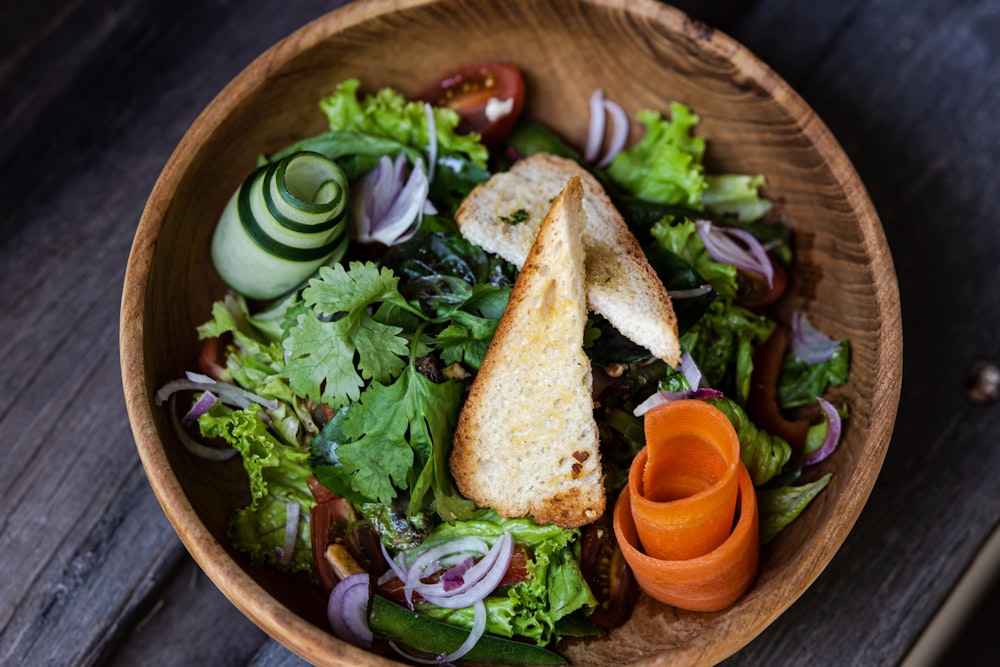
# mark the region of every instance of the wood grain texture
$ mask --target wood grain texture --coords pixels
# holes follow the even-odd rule
[[[150,405],[150,390],[181,374],[197,355],[193,331],[223,289],[207,261],[208,240],[219,212],[260,151],[271,151],[322,129],[315,102],[343,78],[358,77],[370,91],[388,85],[410,94],[425,85],[423,71],[444,71],[460,57],[467,61],[501,59],[520,65],[528,81],[530,112],[579,146],[585,134],[585,114],[567,114],[566,109],[584,109],[590,92],[601,86],[632,115],[644,107],[664,108],[675,98],[695,106],[710,144],[712,169],[767,174],[770,188],[806,242],[797,247],[799,260],[813,278],[806,288],[794,282],[788,306],[807,310],[819,328],[852,341],[854,361],[851,382],[838,392],[852,414],[840,452],[816,473],[835,472],[829,491],[765,551],[759,582],[734,607],[717,614],[694,614],[645,603],[624,628],[599,641],[571,642],[565,652],[578,665],[645,659],[672,664],[712,664],[732,654],[758,634],[805,590],[832,558],[863,507],[884,457],[895,415],[901,357],[899,304],[892,262],[876,213],[849,161],[819,119],[771,70],[729,39],[660,4],[649,2],[512,2],[499,5],[457,0],[399,5],[387,2],[358,3],[310,24],[273,47],[224,89],[185,135],[154,188],[134,241],[122,307],[122,359],[126,398],[141,457],[166,512],[197,561],[230,599],[269,633],[311,661],[374,660],[374,656],[338,642],[323,629],[322,606],[308,587],[252,569],[226,545],[225,528],[230,511],[246,498],[237,461],[210,475],[169,435],[164,414]],[[394,45],[408,54],[387,67],[385,45]]]
[[[169,664],[174,657],[223,665],[300,665],[304,663],[258,630],[204,579],[191,586],[191,566],[138,467],[120,394],[115,331],[123,267],[140,212],[158,173],[194,116],[255,56],[310,19],[342,3],[316,0],[181,1],[39,0],[0,8],[0,122],[6,139],[0,146],[0,276],[0,454],[0,661],[4,664],[100,664],[120,654],[119,664]],[[929,0],[825,3],[678,0],[676,5],[739,39],[795,87],[832,129],[861,175],[884,224],[899,278],[906,343],[902,396],[892,445],[870,500],[837,556],[791,608],[724,665],[886,665],[899,663],[1000,517],[1000,451],[1000,411],[965,399],[965,372],[974,357],[1000,358],[998,277],[996,211],[1000,203],[992,180],[1000,146],[992,111],[1000,105],[998,0],[935,3]],[[1000,652],[995,640],[982,665]]]

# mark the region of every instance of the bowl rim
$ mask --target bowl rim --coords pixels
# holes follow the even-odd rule
[[[261,53],[222,89],[192,122],[163,168],[141,214],[126,266],[120,312],[119,349],[122,382],[128,416],[142,465],[163,511],[195,561],[231,603],[265,632],[296,654],[319,664],[347,660],[354,664],[386,665],[386,658],[336,639],[332,634],[310,623],[277,600],[239,566],[209,532],[171,470],[157,430],[152,397],[156,389],[146,383],[144,308],[158,238],[172,192],[188,167],[198,145],[228,116],[245,93],[261,84],[249,74],[264,63],[278,70],[301,50],[308,49],[344,30],[395,11],[451,2],[447,0],[357,0],[311,20]],[[783,108],[809,143],[827,160],[839,189],[851,199],[861,235],[867,240],[873,263],[880,264],[892,279],[875,291],[875,307],[883,321],[874,339],[878,366],[875,377],[889,378],[880,384],[877,427],[867,433],[864,461],[859,461],[856,481],[865,487],[851,506],[839,510],[846,518],[836,532],[824,535],[815,559],[799,568],[783,588],[793,593],[754,616],[754,621],[742,637],[711,644],[695,640],[688,646],[640,659],[636,664],[687,663],[712,664],[734,654],[762,632],[814,582],[830,562],[856,522],[872,490],[888,449],[899,401],[902,370],[902,332],[899,294],[891,255],[876,210],[850,160],[825,124],[795,91],[765,63],[730,36],[694,20],[679,9],[655,0],[579,0],[580,3],[636,14],[675,33],[680,33],[739,69]],[[280,635],[272,633],[272,628],[282,628]]]

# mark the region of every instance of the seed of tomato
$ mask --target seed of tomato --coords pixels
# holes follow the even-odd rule
[[[511,131],[523,108],[525,87],[522,74],[517,67],[504,63],[479,63],[460,68],[444,76],[418,96],[418,100],[429,102],[434,105],[451,109],[460,115],[459,133],[476,132],[486,146],[495,146]]]

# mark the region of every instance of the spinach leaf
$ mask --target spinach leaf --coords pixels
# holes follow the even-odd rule
[[[832,477],[832,473],[828,473],[814,482],[793,486],[783,486],[775,488],[758,489],[757,494],[760,522],[760,540],[762,545],[768,543],[782,530],[801,514],[808,505],[828,484]]]
[[[841,385],[847,380],[850,362],[850,345],[848,339],[844,339],[829,360],[814,364],[798,359],[790,352],[786,356],[782,366],[778,389],[778,398],[780,406],[785,409],[814,404],[817,397],[824,394],[829,385]]]

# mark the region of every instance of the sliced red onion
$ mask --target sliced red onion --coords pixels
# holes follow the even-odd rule
[[[692,389],[699,389],[703,375],[692,356],[689,352],[685,351],[681,355],[678,370],[683,374],[688,385]]]
[[[421,588],[417,590],[428,602],[444,608],[459,609],[467,607],[482,600],[495,590],[506,573],[513,550],[513,537],[504,533],[481,560],[466,573],[464,583],[452,591],[445,593],[441,583],[434,584],[437,592]]]
[[[472,558],[467,556],[463,561],[444,572],[441,578],[443,589],[446,593],[455,590],[465,583],[465,579],[464,575],[475,562]]]
[[[588,131],[588,136],[584,156],[585,161],[589,163],[595,161],[603,144],[606,115],[604,109],[604,103],[603,92],[600,90],[595,90],[592,94],[589,100],[589,105],[590,119]]]
[[[514,540],[509,534],[503,533],[491,548],[478,537],[469,536],[436,545],[418,555],[411,564],[404,564],[402,555],[397,559],[392,559],[382,547],[392,573],[404,583],[404,595],[409,608],[413,608],[413,594],[417,593],[426,601],[441,607],[456,609],[467,607],[484,598],[496,589],[506,572],[513,552]],[[437,582],[427,583],[422,580],[442,571],[447,570]],[[484,554],[478,562],[469,562],[473,554]]]
[[[450,662],[461,658],[474,648],[485,631],[487,616],[485,605],[481,599],[473,604],[474,616],[473,626],[464,642],[454,651],[446,655],[445,659]]]
[[[407,163],[404,154],[400,153],[394,160],[385,155],[381,157],[376,168],[361,177],[355,190],[355,208],[361,207],[360,215],[355,216],[353,222],[356,234],[360,237],[371,232],[373,226],[387,215],[397,194],[402,188],[404,184],[405,169]]]
[[[359,573],[345,578],[338,583],[331,592],[328,603],[327,613],[328,621],[335,636],[363,648],[370,648],[373,640],[373,634],[368,624],[368,607],[370,600],[370,579],[368,573]]]
[[[459,538],[432,546],[421,553],[408,566],[404,565],[408,576],[426,577],[439,571],[442,567],[441,563],[446,557],[458,555],[464,556],[474,554],[485,554],[490,546],[480,538],[472,536]]]
[[[698,400],[717,400],[723,397],[722,392],[715,389],[707,388],[684,390],[676,392],[663,391],[654,394],[641,403],[634,409],[633,414],[638,417],[643,415],[647,412],[661,405],[675,401],[691,399]]]
[[[217,401],[217,397],[210,391],[204,391],[194,404],[184,416],[181,420],[182,425],[187,426],[197,421],[200,416],[208,411]]]
[[[629,120],[623,108],[618,104],[610,100],[604,100],[604,108],[611,116],[613,123],[613,132],[609,144],[608,149],[603,159],[597,164],[598,168],[604,168],[608,166],[619,152],[624,148],[628,138],[629,128]]]
[[[443,591],[440,584],[424,584],[421,579],[435,574],[446,567],[457,563],[456,557],[462,558],[473,553],[489,554],[489,546],[479,538],[469,536],[434,546],[420,554],[406,569],[406,575],[404,579],[404,591],[407,602],[412,607],[412,592],[418,592],[426,598],[428,594],[433,595]],[[445,561],[450,558],[454,559],[445,566]]]
[[[415,656],[401,648],[395,641],[391,640],[387,643],[396,653],[410,661],[418,664],[435,665],[442,667],[446,667],[450,665],[444,652],[440,654],[434,659],[430,659]]]
[[[354,192],[352,202],[352,227],[355,240],[365,244],[375,242],[389,246],[409,240],[418,232],[429,189],[429,182],[420,160],[415,163],[405,184],[403,178],[407,163],[405,154],[400,153],[394,162],[385,155],[381,158],[377,167],[360,178]]]
[[[696,228],[707,251],[716,261],[733,265],[739,270],[762,276],[771,287],[773,281],[774,269],[763,245],[751,234],[745,230],[717,225],[707,220],[700,219],[695,221]]]
[[[428,172],[427,177],[428,181],[433,181],[438,150],[438,146],[436,124],[433,108],[429,103],[425,103],[425,113],[427,125],[428,137]]]
[[[296,502],[286,503],[286,520],[283,546],[276,549],[279,564],[287,566],[291,563],[294,552],[296,541],[300,516],[300,504]]]
[[[472,607],[474,615],[473,625],[466,639],[455,651],[429,659],[413,656],[392,642],[389,643],[395,651],[416,663],[445,665],[464,656],[473,649],[485,632],[487,613],[483,600],[498,586],[509,566],[513,550],[514,541],[511,535],[503,533],[491,548],[476,537],[465,537],[432,547],[418,556],[408,567],[389,557],[383,548],[391,569],[406,585],[408,597],[413,590],[419,592],[427,602],[443,608],[456,609]],[[424,583],[419,579],[440,571],[445,563],[453,564],[441,577],[439,581],[431,584]],[[474,562],[469,552],[485,554],[478,562]]]
[[[828,360],[836,353],[840,346],[840,342],[830,338],[815,328],[804,313],[799,310],[792,314],[791,333],[791,349],[794,355],[800,360],[810,364],[822,363]]]
[[[713,288],[709,283],[695,288],[676,290],[669,290],[668,293],[669,297],[673,300],[679,300],[699,297],[712,292]]]
[[[179,391],[211,391],[225,404],[244,409],[252,403],[257,403],[265,407],[273,409],[278,406],[278,401],[274,399],[267,399],[230,383],[216,381],[208,376],[191,372],[187,372],[187,379],[179,379],[168,382],[159,389],[155,396],[155,404],[160,405],[173,394]]]
[[[182,444],[189,452],[201,458],[214,461],[226,461],[236,455],[238,450],[232,447],[219,448],[207,446],[191,438],[181,424],[176,413],[176,393],[168,398],[168,410],[171,423],[175,433]]]
[[[384,544],[380,540],[379,545],[383,555],[390,569],[379,579],[379,585],[392,579],[390,573],[395,575],[395,577],[404,582],[406,581],[406,570],[394,559],[389,554]]]
[[[629,120],[623,108],[618,103],[604,98],[603,91],[595,90],[588,102],[590,118],[587,142],[584,154],[584,160],[589,163],[597,163],[598,168],[607,167],[618,153],[624,148],[628,138],[629,128]],[[612,117],[612,135],[608,143],[608,150],[599,158],[604,141],[607,115]]]
[[[810,466],[820,462],[826,458],[835,451],[839,443],[842,427],[842,421],[839,413],[835,407],[828,401],[821,397],[817,397],[817,401],[825,415],[827,420],[827,437],[817,450],[805,456],[802,462],[803,466]]]

